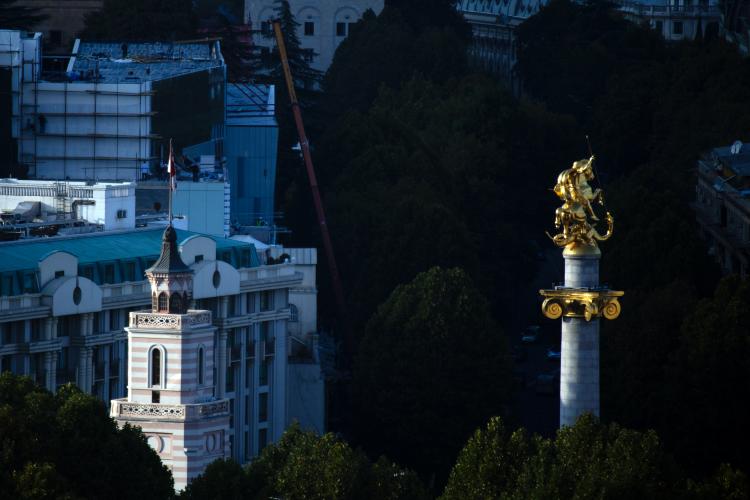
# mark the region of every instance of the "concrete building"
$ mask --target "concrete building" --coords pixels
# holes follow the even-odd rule
[[[473,41],[469,50],[470,61],[477,67],[504,77],[512,81],[516,57],[515,29],[524,21],[535,14],[548,3],[548,0],[459,0],[457,7],[471,26],[473,33]],[[694,39],[699,35],[705,35],[706,30],[714,30],[718,34],[720,11],[717,0],[614,0],[620,10],[627,19],[639,24],[646,24],[661,34],[666,40],[675,41]]]
[[[226,438],[228,455],[241,462],[247,462],[269,443],[276,441],[291,422],[298,419],[304,427],[324,431],[323,379],[318,359],[315,329],[315,250],[274,248],[257,255],[254,245],[223,238],[175,230],[178,255],[192,273],[191,310],[210,311],[211,322],[195,321],[202,335],[212,332],[214,351],[211,355],[209,337],[205,338],[206,371],[213,362],[212,378],[211,395],[217,401],[227,400],[230,423]],[[69,381],[107,402],[127,397],[127,383],[133,391],[142,382],[126,381],[136,366],[128,362],[128,338],[123,328],[134,321],[132,332],[142,341],[155,332],[138,328],[140,318],[152,318],[152,296],[150,283],[142,275],[160,256],[163,228],[97,233],[72,237],[38,238],[0,244],[0,369],[27,375],[51,390]],[[111,408],[114,417],[129,420],[134,416],[120,403]],[[173,379],[167,374],[163,403],[170,402]],[[178,318],[208,317],[205,313],[189,313]],[[165,440],[153,441],[157,448],[165,446]],[[167,370],[177,358],[167,357]]]
[[[469,58],[474,66],[509,79],[513,76],[512,72],[516,62],[516,53],[515,30],[524,21],[536,13],[546,4],[547,0],[461,0],[457,3],[457,7],[471,27],[473,34],[473,40],[469,50]]]
[[[291,11],[300,26],[297,34],[300,40],[302,48],[310,49],[316,54],[312,60],[311,67],[325,72],[330,65],[337,47],[347,37],[351,25],[357,22],[369,8],[379,15],[384,6],[384,0],[289,0]],[[254,29],[260,30],[262,34],[256,34],[253,40],[256,45],[262,47],[270,47],[272,43],[265,35],[272,32],[270,21],[276,17],[277,0],[245,0],[245,18]]]
[[[695,38],[704,36],[707,30],[712,31],[718,35],[721,12],[717,0],[616,0],[615,2],[626,18],[639,24],[646,24],[662,35],[667,41],[695,40]]]
[[[12,95],[10,109],[0,108],[0,122],[11,122],[10,132],[0,134],[0,139],[8,148],[7,169],[21,170],[32,178],[62,180],[135,180],[141,178],[143,170],[158,171],[160,163],[166,157],[169,138],[173,138],[177,155],[184,147],[210,141],[220,153],[223,136],[225,67],[218,41],[186,43],[105,43],[76,41],[65,75],[42,75],[40,66],[42,36],[38,33],[28,37],[18,31],[0,31],[0,68],[11,69],[0,82]]]
[[[708,241],[709,253],[713,255],[726,273],[733,273],[746,277],[750,271],[750,149],[738,141],[734,145],[715,148],[704,155],[698,162],[698,172],[696,190],[696,200],[693,205],[702,236]]]
[[[22,224],[73,221],[84,221],[98,226],[103,230],[119,230],[135,228],[135,184],[126,182],[118,183],[55,182],[32,180],[7,179],[0,179],[0,212],[5,223],[19,228]]]

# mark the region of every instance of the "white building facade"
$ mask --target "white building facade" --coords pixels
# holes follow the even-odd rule
[[[70,220],[79,220],[98,225],[105,231],[131,229],[135,228],[135,184],[127,182],[99,183],[73,182],[56,182],[32,180],[0,179],[0,213],[12,213],[31,200],[36,204],[33,216],[41,222],[50,222]]]
[[[377,15],[383,10],[385,0],[290,0],[289,4],[296,21],[300,24],[297,34],[300,40],[302,48],[310,49],[316,54],[311,63],[312,67],[324,72],[329,68],[338,45],[348,36],[350,26],[358,21],[369,8]],[[245,17],[254,30],[259,30],[263,33],[254,35],[253,43],[262,47],[271,46],[272,41],[262,35],[273,32],[269,22],[276,17],[277,0],[245,0]]]
[[[171,449],[170,461],[180,457],[178,437],[169,438],[170,428],[184,426],[195,415],[197,433],[214,433],[209,443],[202,437],[185,446],[209,446],[213,458],[221,456],[220,421],[225,415],[229,422],[224,437],[224,455],[246,463],[268,444],[277,440],[294,419],[307,428],[324,431],[323,377],[317,357],[314,304],[316,251],[309,249],[274,249],[274,253],[287,253],[289,258],[268,261],[250,244],[177,230],[178,253],[192,276],[192,295],[187,300],[190,311],[176,317],[191,328],[166,333],[153,325],[151,284],[144,279],[144,272],[158,260],[163,229],[146,229],[64,237],[40,238],[0,244],[0,369],[28,376],[52,391],[69,381],[104,401],[117,400],[110,408],[114,418],[135,423],[141,410],[128,405],[152,405],[154,388],[142,369],[153,343],[164,347],[165,373],[160,379],[159,403],[184,405],[185,419],[170,423],[165,418],[153,419],[159,426],[151,426],[152,444],[161,453]],[[196,388],[198,349],[204,346],[203,384]],[[169,353],[180,334],[183,347]],[[202,403],[219,404],[201,412]],[[123,328],[130,325],[131,343]]]

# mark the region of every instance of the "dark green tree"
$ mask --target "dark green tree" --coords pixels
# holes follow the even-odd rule
[[[180,499],[190,499],[200,500],[213,498],[218,499],[237,500],[255,498],[258,494],[261,484],[260,482],[252,483],[241,465],[230,459],[221,459],[210,463],[200,476],[192,480],[180,494]]]
[[[555,111],[570,113],[579,118],[579,122],[588,124],[596,100],[606,90],[608,82],[616,74],[624,74],[645,61],[660,57],[665,43],[654,31],[628,21],[616,10],[614,3],[598,0],[578,3],[567,0],[553,0],[518,28],[518,60],[517,69],[522,78],[524,88],[534,96],[544,101]]]
[[[139,41],[168,41],[195,38],[196,20],[193,10],[193,4],[191,0],[104,0],[101,10],[92,12],[86,15],[84,19],[84,29],[80,36],[90,40]]]
[[[583,415],[574,426],[560,429],[554,439],[544,439],[538,436],[528,437],[522,429],[510,434],[499,418],[493,418],[486,427],[478,430],[460,453],[442,497],[444,499],[514,499],[537,498],[580,499],[681,498],[684,486],[679,472],[664,452],[656,433],[652,431],[640,432],[623,428],[615,424],[603,425],[592,415]]]
[[[491,317],[485,300],[462,270],[434,268],[417,276],[413,282],[397,287],[368,323],[354,366],[355,424],[359,440],[370,453],[388,455],[429,477],[436,473],[438,481],[444,480],[457,452],[468,435],[492,414],[503,411],[508,400],[510,369],[505,338]]]
[[[27,378],[15,376],[6,371],[0,378],[0,490],[12,498],[145,498],[163,499],[173,496],[173,481],[170,473],[147,443],[139,429],[128,426],[118,429],[101,402],[71,385],[65,386],[55,396],[35,385]]]
[[[748,441],[744,436],[744,425],[750,416],[745,403],[750,397],[750,389],[745,381],[750,377],[750,343],[747,336],[750,331],[750,284],[735,277],[729,277],[722,280],[713,296],[700,302],[684,320],[680,342],[667,368],[667,374],[662,393],[663,400],[662,435],[675,449],[677,455],[693,474],[706,473],[725,461],[745,471],[750,464],[747,455],[741,450]]]
[[[427,492],[414,473],[399,467],[382,458],[373,465],[361,451],[352,449],[347,443],[330,433],[321,436],[300,429],[298,425],[294,425],[285,432],[280,441],[265,448],[257,459],[244,470],[237,464],[231,461],[218,461],[212,464],[183,491],[181,498],[197,499],[212,498],[249,499],[265,499],[269,498],[350,500],[359,499],[421,500],[427,498]]]
[[[16,0],[0,0],[0,25],[4,29],[13,29],[25,31],[30,31],[42,21],[46,19],[46,15],[40,13],[38,8],[31,7],[24,5],[18,5]]]

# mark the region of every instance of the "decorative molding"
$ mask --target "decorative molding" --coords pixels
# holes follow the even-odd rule
[[[185,419],[185,406],[181,405],[169,405],[141,403],[120,403],[118,416],[124,417],[153,418]]]
[[[558,287],[552,290],[540,290],[539,292],[545,299],[542,304],[542,312],[548,319],[557,319],[563,316],[570,318],[584,318],[587,322],[594,318],[603,317],[610,320],[616,319],[622,310],[618,298],[624,295],[624,291],[615,291],[607,289]]]
[[[189,328],[205,325],[211,325],[212,315],[210,311],[188,311],[188,313],[183,315],[177,314],[162,313],[142,312],[134,312],[130,313],[130,327],[163,330],[179,330],[184,327]]]

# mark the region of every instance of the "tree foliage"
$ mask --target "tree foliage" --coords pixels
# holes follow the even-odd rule
[[[196,19],[193,10],[193,2],[189,0],[104,0],[101,10],[91,12],[85,15],[84,22],[84,29],[80,36],[90,40],[143,41],[170,41],[182,39],[189,39],[195,37]]]
[[[657,436],[653,431],[639,432],[623,428],[615,424],[604,425],[591,415],[583,415],[574,426],[560,429],[554,439],[545,439],[538,436],[529,437],[522,428],[510,434],[499,418],[492,418],[485,428],[478,429],[459,455],[442,498],[447,499],[517,499],[534,498],[583,499],[677,498],[680,477],[664,452]]]
[[[321,436],[300,429],[298,425],[294,425],[285,432],[280,441],[265,448],[257,459],[244,469],[232,461],[217,461],[212,464],[182,492],[181,498],[196,499],[208,498],[259,499],[275,498],[340,500],[347,499],[366,499],[418,500],[427,498],[426,490],[414,473],[399,467],[382,457],[373,465],[362,452],[351,448],[347,443],[330,433]]]
[[[70,385],[62,387],[56,396],[33,384],[30,379],[5,372],[0,377],[0,490],[15,498],[170,498],[173,493],[173,481],[170,473],[147,443],[139,429],[127,425],[119,430],[101,402]]]
[[[502,411],[508,400],[509,384],[509,363],[505,338],[492,319],[486,301],[461,269],[446,270],[434,268],[419,275],[410,283],[398,287],[368,323],[354,367],[355,422],[359,439],[370,453],[384,453],[428,476],[436,473],[438,478],[444,477],[462,443],[477,425],[494,413]]]
[[[691,470],[698,473],[711,469],[721,462],[728,462],[745,471],[750,465],[747,455],[742,450],[748,441],[744,433],[744,428],[750,414],[745,403],[750,397],[750,389],[746,382],[750,377],[750,284],[735,277],[727,277],[719,284],[713,296],[700,301],[684,319],[679,344],[669,362],[661,395],[664,401],[661,426],[664,436]]]

